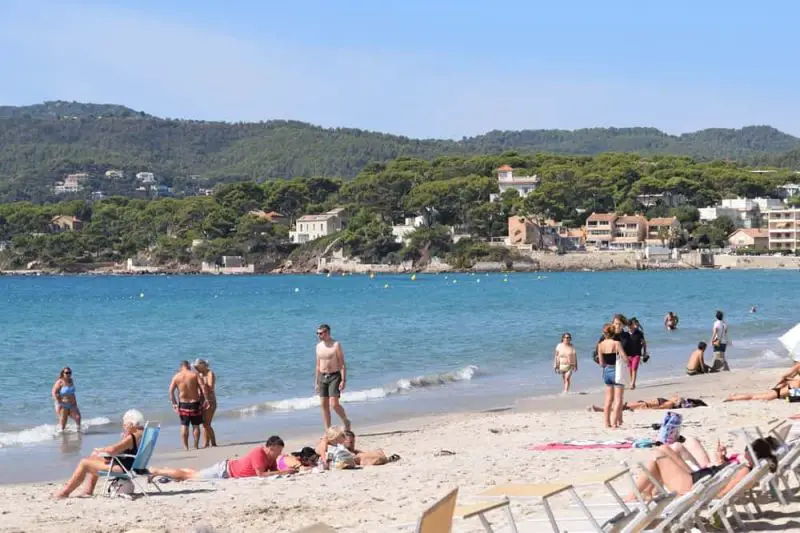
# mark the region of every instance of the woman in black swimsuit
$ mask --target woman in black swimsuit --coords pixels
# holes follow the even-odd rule
[[[88,478],[84,493],[87,497],[92,495],[98,480],[98,472],[108,469],[110,461],[105,455],[117,455],[124,454],[134,456],[138,453],[138,444],[141,440],[145,422],[143,414],[137,410],[128,410],[123,417],[123,432],[122,439],[114,445],[94,450],[90,457],[82,459],[64,488],[55,494],[55,498],[66,498]],[[129,469],[133,466],[134,457],[120,459],[125,468]],[[120,466],[113,466],[113,470],[120,471]]]
[[[712,476],[728,464],[727,449],[718,442],[717,449],[717,464],[707,466],[696,471],[692,471],[679,455],[668,446],[660,446],[654,450],[653,458],[649,461],[646,467],[651,476],[671,490],[681,495],[688,493],[694,484],[706,477]],[[773,453],[773,447],[766,439],[758,438],[749,445],[758,460],[767,460],[770,464],[770,470],[774,472],[777,468],[777,459]],[[727,493],[739,483],[754,467],[750,454],[744,453],[746,460],[746,467],[734,474],[719,494],[719,498]],[[653,497],[654,485],[643,472],[636,481],[637,490],[645,497]]]

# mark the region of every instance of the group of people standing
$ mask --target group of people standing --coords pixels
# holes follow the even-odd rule
[[[195,359],[193,366],[186,359],[180,363],[178,372],[173,376],[169,388],[169,397],[173,410],[178,414],[181,426],[181,437],[184,449],[189,451],[189,427],[192,426],[193,439],[195,449],[199,449],[200,435],[200,426],[204,431],[204,447],[217,446],[215,433],[211,425],[217,408],[217,403],[215,391],[216,383],[216,374],[210,369],[207,359]]]

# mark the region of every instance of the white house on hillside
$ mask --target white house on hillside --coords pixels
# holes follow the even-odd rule
[[[392,232],[397,243],[403,243],[408,237],[412,233],[418,228],[426,225],[426,220],[424,216],[419,216],[415,217],[406,217],[404,225],[392,225]]]
[[[517,176],[514,175],[514,169],[508,165],[503,165],[497,169],[499,194],[494,194],[490,195],[490,201],[496,201],[506,190],[515,189],[521,197],[525,197],[531,192],[535,190],[540,181],[537,175]]]
[[[314,215],[305,215],[299,218],[295,224],[295,230],[290,232],[290,238],[293,243],[305,243],[334,233],[342,229],[343,221],[343,213],[341,208],[337,208],[326,213]]]
[[[140,181],[145,184],[148,183],[154,183],[155,181],[155,177],[153,173],[151,172],[140,172],[136,174],[136,179]]]

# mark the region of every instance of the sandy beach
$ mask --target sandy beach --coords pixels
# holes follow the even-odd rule
[[[398,463],[358,470],[303,474],[283,479],[222,480],[213,485],[197,483],[170,483],[161,485],[165,493],[148,499],[72,498],[58,502],[50,496],[64,481],[40,484],[0,486],[0,532],[16,532],[122,532],[139,527],[155,532],[184,532],[201,522],[224,532],[288,532],[322,520],[343,532],[364,533],[395,531],[400,525],[413,523],[426,507],[453,487],[460,486],[459,503],[480,502],[479,494],[492,485],[511,482],[536,483],[571,480],[580,475],[618,467],[622,460],[643,459],[647,450],[530,451],[529,445],[569,439],[608,439],[656,437],[649,425],[661,421],[664,411],[626,412],[624,430],[603,430],[600,414],[585,411],[587,404],[600,402],[600,393],[520,399],[514,407],[493,411],[411,419],[398,424],[358,429],[360,449],[380,448],[403,457]],[[696,436],[711,447],[718,437],[733,451],[741,451],[743,443],[729,432],[744,426],[765,426],[797,412],[797,408],[784,401],[721,403],[722,398],[734,391],[763,391],[775,382],[780,369],[739,370],[730,373],[642,382],[636,391],[626,391],[626,399],[666,398],[674,394],[706,400],[710,407],[684,410],[684,435]],[[204,466],[247,451],[254,442],[197,452],[156,454],[152,464],[160,466]],[[766,506],[766,517],[751,526],[752,530],[800,531],[800,523],[791,516],[800,509],[798,503],[783,507],[773,503]],[[544,516],[540,508],[515,502],[511,505],[518,523]],[[478,519],[456,522],[455,532],[482,532]],[[293,439],[286,444],[289,451],[313,443],[314,435],[304,439]],[[598,490],[590,487],[579,491],[589,497]],[[451,450],[455,455],[437,456],[436,451]],[[270,436],[270,428],[264,428],[263,438]],[[503,515],[497,515],[498,525],[503,524]]]

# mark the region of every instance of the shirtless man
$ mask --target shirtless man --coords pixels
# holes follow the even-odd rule
[[[575,349],[571,342],[571,333],[564,333],[560,343],[555,347],[554,356],[554,369],[556,373],[561,374],[563,386],[563,391],[565,394],[569,392],[572,373],[578,370],[577,358]]]
[[[195,449],[199,449],[200,427],[203,423],[203,409],[208,407],[208,403],[205,399],[204,386],[197,373],[193,372],[189,361],[181,361],[179,370],[172,379],[169,389],[169,395],[173,408],[179,416],[181,425],[181,436],[184,449],[189,450],[188,441],[189,425],[192,425],[193,436]],[[174,395],[177,389],[178,395]]]
[[[707,347],[706,342],[699,342],[696,350],[693,351],[687,363],[687,369],[686,371],[687,375],[692,376],[700,374],[715,372],[712,368],[705,364],[704,357],[704,353]]]
[[[671,311],[669,311],[664,320],[664,326],[665,330],[669,331],[677,329],[677,324],[678,320],[675,314]]]
[[[339,399],[346,386],[346,368],[343,351],[339,342],[331,338],[330,327],[326,324],[322,324],[317,329],[317,334],[319,341],[316,346],[315,383],[315,393],[319,395],[324,424],[326,431],[331,425],[331,407],[342,420],[346,430],[351,430],[351,424]]]

